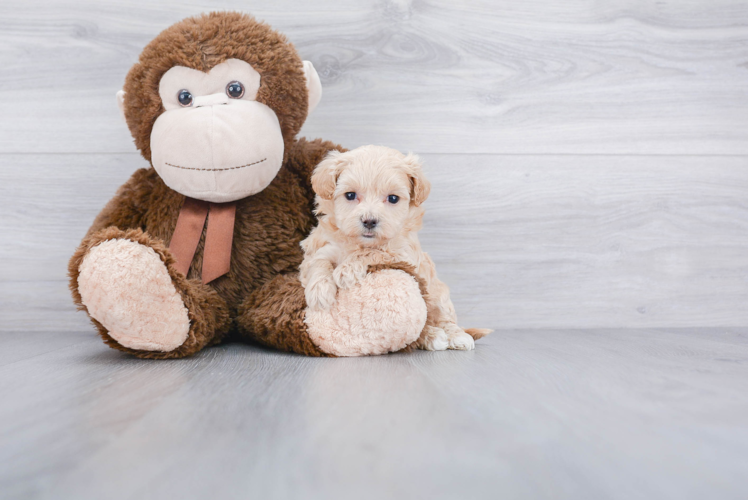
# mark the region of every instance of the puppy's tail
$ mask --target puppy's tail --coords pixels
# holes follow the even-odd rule
[[[480,339],[484,337],[493,331],[492,329],[476,328],[465,328],[464,331],[473,337],[474,341]]]

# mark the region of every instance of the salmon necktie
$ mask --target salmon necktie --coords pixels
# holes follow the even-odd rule
[[[189,270],[202,234],[206,219],[208,220],[205,241],[201,276],[204,285],[229,272],[236,207],[236,203],[212,203],[187,197],[185,197],[170,244],[169,248],[176,261],[175,268],[186,276]]]

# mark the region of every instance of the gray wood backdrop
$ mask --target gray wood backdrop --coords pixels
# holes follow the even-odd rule
[[[4,0],[0,5],[0,305],[3,331],[91,330],[82,314],[75,314],[66,290],[66,262],[98,210],[135,169],[145,166],[115,105],[114,95],[144,45],[160,31],[183,17],[219,8],[250,12],[287,34],[303,57],[314,62],[323,82],[323,99],[301,134],[328,139],[353,147],[374,142],[421,154],[434,185],[421,241],[451,289],[464,324],[500,328],[730,327],[748,325],[748,3],[744,0],[497,1],[493,0],[341,1],[112,1]]]

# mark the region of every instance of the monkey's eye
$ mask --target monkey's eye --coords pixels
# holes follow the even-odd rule
[[[233,81],[228,84],[226,88],[226,92],[229,97],[237,99],[241,98],[245,93],[244,87],[241,83],[237,81]]]
[[[399,200],[400,199],[399,196],[395,195],[389,195],[388,197],[388,201],[392,204],[396,204]]]
[[[188,107],[192,105],[193,97],[191,93],[185,89],[181,89],[178,94],[178,101],[182,107]]]
[[[356,193],[354,192],[347,192],[345,193],[345,197],[348,201],[352,201],[356,199]]]

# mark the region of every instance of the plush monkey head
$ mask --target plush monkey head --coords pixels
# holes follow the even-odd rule
[[[127,76],[124,89],[118,93],[117,98],[137,147],[169,187],[187,196],[212,202],[229,202],[257,193],[269,185],[282,165],[284,154],[304,123],[307,115],[320,99],[321,89],[319,78],[311,63],[301,60],[293,46],[285,38],[267,25],[241,13],[212,13],[183,20],[162,32],[145,48]]]

